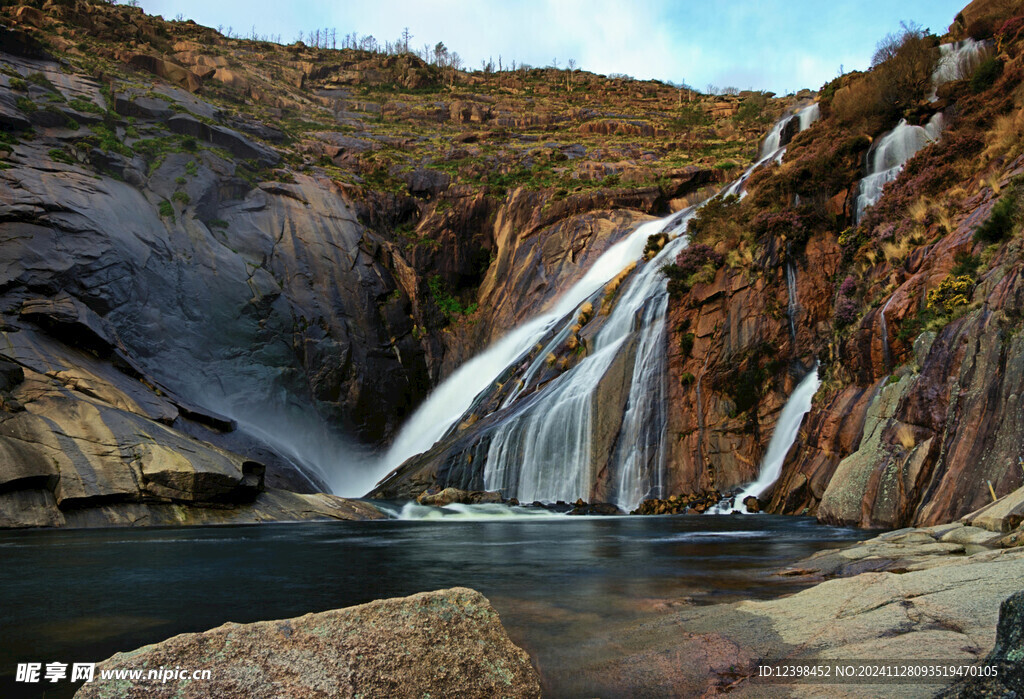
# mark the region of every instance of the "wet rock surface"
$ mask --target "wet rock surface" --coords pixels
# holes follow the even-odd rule
[[[228,624],[202,633],[186,634],[110,658],[98,664],[97,670],[142,669],[179,666],[212,671],[212,680],[177,683],[98,681],[85,685],[74,695],[80,699],[107,697],[184,697],[192,699],[277,696],[328,697],[540,697],[540,681],[527,653],[510,641],[494,609],[482,594],[466,588],[452,588],[287,619],[246,624]]]

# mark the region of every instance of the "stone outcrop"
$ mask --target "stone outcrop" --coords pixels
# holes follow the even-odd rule
[[[633,695],[648,687],[670,687],[679,695],[704,695],[724,692],[741,697],[821,695],[852,697],[878,696],[878,685],[820,683],[813,679],[770,683],[758,678],[758,664],[767,661],[817,662],[874,659],[909,661],[938,659],[972,665],[979,661],[1015,659],[1020,647],[1019,618],[1020,576],[1024,570],[1024,553],[1021,549],[1001,550],[977,545],[967,546],[939,541],[951,532],[967,528],[956,525],[894,532],[845,548],[820,552],[779,573],[791,579],[824,581],[788,597],[766,601],[743,601],[729,604],[684,606],[650,622],[628,625],[618,631],[619,657],[598,660],[582,668],[607,695]],[[957,678],[951,676],[944,682],[899,684],[900,696],[932,697]],[[949,696],[990,696],[972,693],[973,684]],[[1019,677],[1019,662],[1008,663],[1008,677]]]
[[[416,502],[423,505],[442,507],[452,504],[478,504],[499,503],[503,501],[500,493],[491,491],[467,491],[449,487],[437,492],[424,491],[417,496]]]
[[[527,653],[510,641],[494,609],[482,594],[466,588],[452,588],[282,620],[242,624],[229,623],[206,632],[178,635],[166,641],[114,656],[98,664],[96,676],[103,670],[187,667],[193,670],[211,670],[211,680],[184,682],[100,680],[85,684],[75,695],[78,699],[117,697],[170,697],[227,699],[258,696],[331,697],[540,697],[540,681]]]
[[[995,668],[999,673],[990,677],[968,678],[958,682],[940,695],[941,699],[965,699],[977,697],[1003,697],[1020,696],[1024,691],[1024,638],[1021,633],[1024,629],[1024,591],[1013,594],[1001,603],[996,634],[996,644],[991,653],[984,659],[984,663]]]

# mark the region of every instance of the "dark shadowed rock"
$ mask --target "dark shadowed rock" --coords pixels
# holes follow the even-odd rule
[[[274,151],[258,144],[236,131],[224,127],[207,124],[193,117],[183,114],[177,114],[166,121],[169,128],[176,133],[192,136],[224,148],[232,153],[236,157],[243,159],[254,159],[266,166],[276,165],[280,160],[280,156]]]
[[[426,168],[419,168],[403,176],[411,195],[422,197],[436,196],[448,188],[452,178],[447,174],[439,171]]]
[[[957,683],[939,696],[943,699],[974,699],[1003,697],[1009,699],[1015,699],[1024,696],[1024,591],[1013,594],[1003,601],[1000,607],[996,636],[996,645],[992,651],[984,660],[981,666],[994,665],[998,670],[996,677],[979,677],[967,679]]]
[[[78,699],[142,698],[222,699],[264,697],[540,697],[539,678],[525,651],[511,643],[488,599],[468,588],[452,588],[282,620],[242,624],[229,623],[206,632],[182,635],[126,653],[119,653],[99,664],[97,670],[142,669],[177,666],[212,670],[212,680],[180,682],[97,680],[82,687],[75,695]]]

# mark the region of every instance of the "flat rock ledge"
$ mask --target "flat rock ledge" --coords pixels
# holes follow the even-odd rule
[[[615,657],[599,659],[579,669],[593,677],[601,696],[648,695],[758,697],[934,697],[944,692],[955,677],[943,683],[899,684],[825,684],[801,681],[786,684],[760,681],[758,667],[762,661],[821,661],[880,660],[885,661],[946,660],[974,664],[984,661],[1008,662],[1015,669],[997,682],[965,684],[949,690],[951,697],[1024,697],[1024,646],[1018,626],[1024,618],[1024,595],[1017,594],[1024,586],[1024,547],[1006,541],[1007,533],[959,523],[892,531],[846,547],[821,551],[775,574],[816,584],[790,596],[764,601],[749,600],[715,605],[678,605],[678,609],[651,621],[629,624],[615,632],[623,652]]]
[[[490,602],[481,594],[468,588],[451,588],[281,620],[242,624],[229,623],[206,632],[184,634],[125,653],[118,653],[97,665],[95,682],[84,684],[75,695],[76,699],[152,698],[205,699],[300,697],[304,699],[344,697],[540,697],[540,680],[526,652],[511,642]],[[101,670],[145,670],[162,668],[210,669],[210,680],[151,681],[99,680]]]

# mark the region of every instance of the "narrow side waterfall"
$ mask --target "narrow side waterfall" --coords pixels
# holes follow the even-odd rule
[[[794,352],[796,347],[796,316],[799,310],[796,271],[790,252],[791,245],[787,244],[787,255],[785,267],[788,299],[787,312],[790,334]]]
[[[560,297],[551,309],[523,324],[463,366],[435,390],[411,418],[377,468],[380,477],[445,438],[458,445],[445,462],[445,468],[457,468],[465,486],[482,487],[525,502],[590,499],[594,493],[629,512],[647,498],[665,497],[667,401],[667,279],[660,271],[688,245],[685,229],[697,206],[659,220],[645,223],[603,254],[577,283]],[[722,194],[742,193],[745,180],[756,167],[783,155],[788,138],[817,119],[817,105],[810,105],[781,119],[770,132],[759,160]],[[557,372],[551,362],[568,341],[576,342],[583,355],[571,366]],[[650,261],[641,259],[649,236],[665,232],[670,239]],[[461,442],[457,427],[471,417],[480,424]],[[634,267],[618,290],[610,290],[607,282]]]
[[[726,514],[732,511],[748,512],[742,501],[751,496],[760,498],[775,482],[780,476],[785,459],[797,437],[801,423],[812,406],[812,399],[820,385],[817,364],[809,373],[802,379],[788,399],[778,419],[766,452],[759,466],[759,474],[756,480],[742,489],[735,497],[732,504],[715,509],[714,514]]]
[[[872,147],[868,154],[866,173],[859,186],[854,221],[859,222],[867,208],[874,205],[881,197],[886,184],[896,179],[906,161],[925,146],[938,140],[943,130],[943,115],[938,111],[924,127],[909,125],[904,118],[892,131],[883,135]],[[988,48],[986,43],[968,39],[964,41],[939,45],[940,57],[932,76],[932,102],[938,98],[936,92],[941,85],[953,81],[967,78],[974,72]]]
[[[869,151],[867,174],[860,182],[856,205],[855,220],[859,221],[867,208],[875,204],[881,197],[885,185],[893,180],[898,176],[907,160],[927,145],[938,140],[943,130],[942,113],[936,113],[924,127],[911,125],[903,118],[895,128],[878,139]]]
[[[890,297],[879,313],[880,319],[880,331],[883,354],[883,359],[885,371],[889,371],[891,367],[891,358],[886,315],[887,309],[893,300],[894,296]]]

